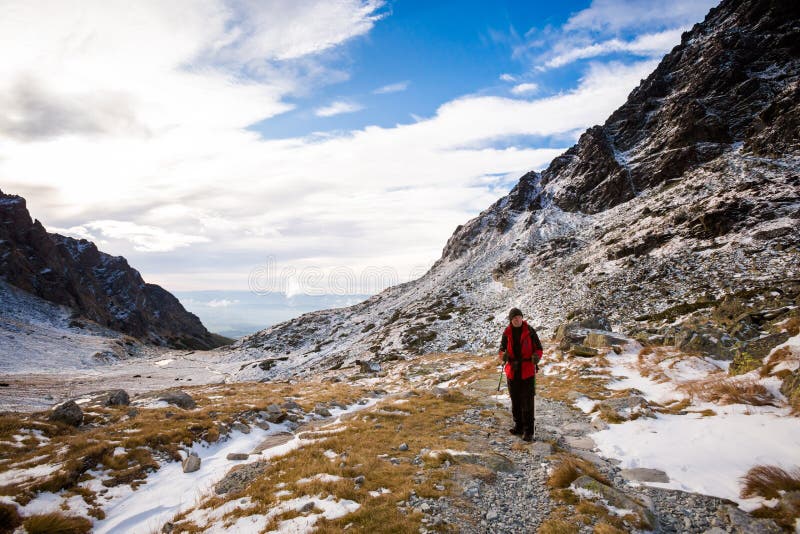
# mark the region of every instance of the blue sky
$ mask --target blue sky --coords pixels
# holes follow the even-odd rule
[[[93,240],[103,251],[124,256],[150,281],[174,291],[274,289],[292,295],[309,292],[374,293],[382,287],[420,276],[438,257],[452,231],[505,194],[525,171],[543,168],[590,126],[602,123],[694,23],[701,21],[714,2],[703,0],[598,0],[578,2],[443,2],[360,0],[207,0],[143,1],[126,4],[87,0],[78,7],[34,1],[5,2],[0,28],[0,189],[27,197],[31,213],[52,231]]]

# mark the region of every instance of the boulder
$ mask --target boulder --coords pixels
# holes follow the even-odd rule
[[[643,526],[648,530],[653,530],[656,524],[656,518],[653,512],[641,502],[629,496],[617,489],[606,485],[587,475],[583,475],[572,483],[571,488],[592,493],[604,499],[612,506],[617,508],[630,510],[637,514],[640,518]],[[576,493],[583,493],[579,491]]]
[[[570,348],[570,354],[581,357],[594,357],[600,354],[598,350],[593,348],[578,344],[573,344]]]
[[[619,346],[624,345],[628,340],[622,336],[606,331],[593,330],[588,333],[584,341],[585,346],[598,348],[611,347],[615,345]]]
[[[377,373],[381,372],[381,367],[379,363],[370,361],[360,360],[355,360],[355,364],[359,365],[361,373]]]
[[[329,411],[327,407],[321,404],[317,404],[312,412],[323,417],[329,417],[333,414]]]
[[[633,468],[629,469],[623,469],[620,474],[624,478],[628,480],[643,482],[660,483],[668,483],[670,480],[665,472],[657,469],[643,468]]]
[[[237,421],[231,425],[231,429],[237,431],[241,432],[245,434],[249,434],[251,431],[250,427],[246,424]]]
[[[201,460],[197,454],[193,452],[189,454],[182,464],[184,474],[194,472],[199,470],[201,464]]]
[[[125,390],[119,389],[109,391],[108,396],[105,402],[105,406],[126,406],[130,404],[130,398],[128,394]]]
[[[82,423],[83,417],[83,413],[81,409],[75,401],[70,400],[55,407],[49,417],[49,420],[77,427]]]
[[[157,399],[184,409],[192,409],[196,408],[196,404],[193,398],[185,392],[178,390],[174,391],[168,391],[161,394]]]
[[[226,458],[231,461],[239,461],[246,460],[249,458],[249,454],[243,453],[229,453]]]
[[[259,460],[259,461],[235,467],[224,476],[215,486],[215,493],[219,495],[229,493],[236,493],[244,489],[263,472],[268,468],[269,462],[265,460]]]

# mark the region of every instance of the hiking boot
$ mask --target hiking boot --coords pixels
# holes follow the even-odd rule
[[[526,431],[523,436],[522,439],[527,442],[529,442],[533,441],[533,435],[530,431]]]
[[[510,429],[509,428],[509,432],[514,435],[522,435],[523,433],[523,429],[520,427],[516,426]]]

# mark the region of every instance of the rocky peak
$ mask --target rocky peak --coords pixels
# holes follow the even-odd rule
[[[154,343],[186,348],[205,349],[219,346],[228,342],[227,338],[208,332],[197,317],[184,309],[176,298],[158,285],[145,283],[138,271],[132,268],[124,257],[102,253],[91,241],[48,233],[40,222],[31,220],[24,198],[0,192],[0,275],[10,283],[41,298],[73,308],[77,314],[105,326]]]

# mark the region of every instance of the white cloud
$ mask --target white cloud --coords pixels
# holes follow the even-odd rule
[[[511,93],[515,95],[523,95],[533,93],[537,91],[539,87],[537,83],[523,83],[515,86],[511,88]]]
[[[585,46],[571,48],[561,51],[557,51],[555,55],[545,63],[544,67],[551,68],[560,67],[578,60],[600,56],[615,52],[627,52],[635,55],[649,57],[660,57],[680,42],[681,35],[687,28],[678,28],[652,34],[643,34],[629,41],[614,38]]]
[[[381,87],[374,90],[372,94],[385,94],[390,93],[401,92],[406,90],[410,84],[409,80],[386,85]]]
[[[681,34],[697,22],[702,21],[706,13],[716,4],[717,0],[593,0],[591,6],[572,15],[561,28],[532,29],[526,33],[525,40],[515,46],[515,58],[528,57],[538,71],[561,67],[576,61],[599,57],[613,53],[624,53],[639,57],[660,58],[680,42]]]
[[[208,237],[168,231],[154,226],[137,224],[129,221],[107,220],[95,220],[85,224],[89,229],[96,230],[99,234],[108,239],[118,239],[130,242],[135,250],[145,252],[166,252],[188,246],[194,243],[202,243],[211,241]]]
[[[335,101],[328,105],[318,108],[314,112],[317,117],[329,117],[337,115],[359,111],[364,108],[360,105],[352,102],[340,101]]]
[[[334,270],[341,266],[359,272],[369,267],[391,266],[402,281],[434,262],[452,230],[505,194],[503,177],[545,167],[561,150],[524,147],[495,148],[495,141],[523,135],[566,135],[603,121],[656,63],[593,65],[576,88],[535,100],[473,95],[443,103],[432,116],[391,127],[369,126],[356,131],[301,138],[266,140],[245,127],[290,108],[284,100],[328,68],[323,56],[293,58],[305,51],[312,55],[363,31],[375,22],[375,4],[350,3],[354,17],[329,17],[324,36],[282,27],[315,23],[303,19],[319,11],[287,9],[288,15],[241,22],[247,8],[206,0],[196,3],[136,2],[121,18],[112,2],[101,2],[81,10],[55,3],[46,17],[35,3],[13,4],[0,20],[0,42],[6,59],[0,66],[0,171],[0,181],[21,184],[13,193],[28,194],[30,211],[48,227],[63,228],[98,242],[105,239],[104,252],[125,255],[149,282],[160,283],[171,290],[212,289],[246,289],[249,273],[271,255],[281,268]],[[266,14],[281,3],[256,3]],[[34,195],[45,188],[54,192],[46,197]],[[268,38],[271,20],[275,36]]]
[[[214,308],[220,308],[220,307],[224,308],[232,306],[240,302],[239,299],[214,299],[205,303],[206,306]]]
[[[644,32],[648,29],[681,26],[702,21],[709,10],[720,2],[717,0],[593,0],[590,7],[573,14],[563,27],[566,32],[583,30],[616,32],[624,29],[637,28]]]
[[[506,73],[500,75],[499,80],[507,82],[512,82],[510,83],[516,82],[517,78],[514,76],[510,74]]]

